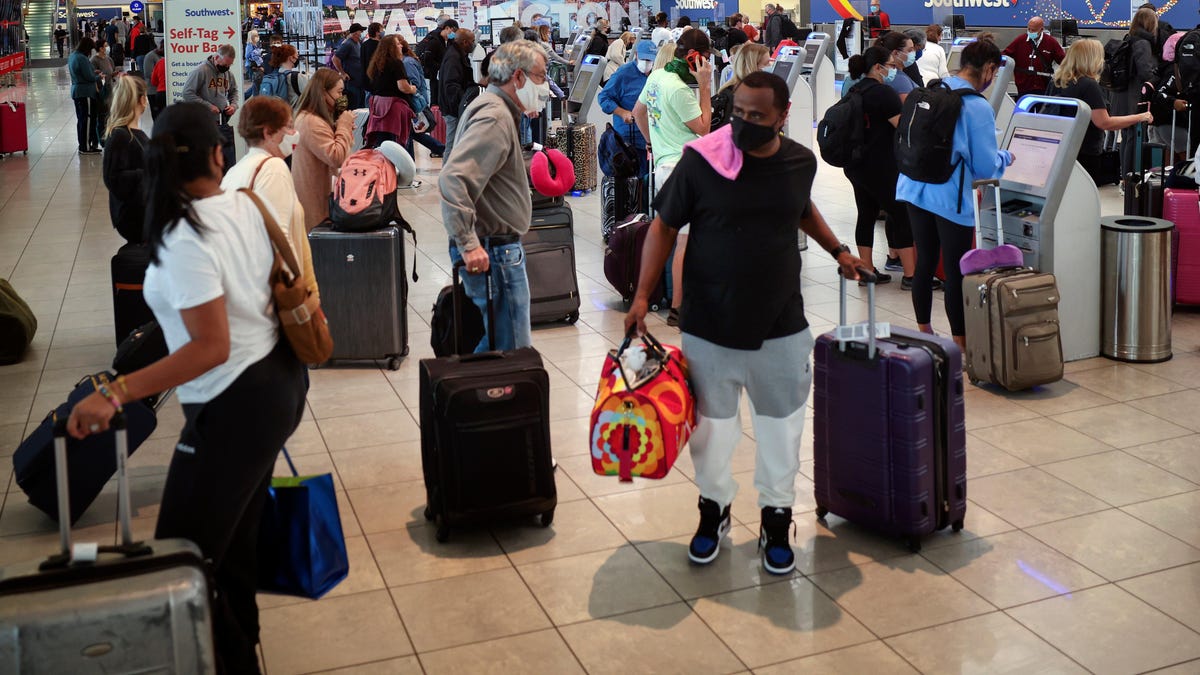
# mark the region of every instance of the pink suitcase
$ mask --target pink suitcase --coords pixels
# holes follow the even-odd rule
[[[2,102],[0,106],[0,154],[10,154],[18,152],[28,153],[28,140],[26,118],[26,108],[25,103],[13,102]]]
[[[1167,188],[1164,192],[1163,218],[1175,224],[1178,237],[1177,260],[1174,283],[1176,304],[1200,305],[1200,192],[1193,190],[1183,190]]]

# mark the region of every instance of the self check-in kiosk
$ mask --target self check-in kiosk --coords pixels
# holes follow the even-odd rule
[[[833,39],[828,33],[814,32],[809,34],[803,45],[803,59],[801,63],[801,74],[808,83],[813,95],[813,111],[814,121],[822,120],[826,111],[839,99],[839,92],[835,90],[834,65],[832,61]]]
[[[954,38],[949,52],[947,56],[947,70],[952,75],[956,75],[961,68],[961,56],[965,46],[975,41],[975,38],[965,37]]]
[[[992,83],[983,93],[991,105],[996,121],[997,136],[1004,132],[1015,108],[1015,103],[1009,94],[1009,90],[1013,82],[1015,72],[1015,62],[1009,56],[1002,56],[1003,65],[998,70]],[[977,38],[955,38],[948,59],[947,71],[952,75],[957,75],[961,68],[961,55],[966,46],[975,41]]]
[[[597,55],[586,55],[577,68],[575,79],[570,89],[567,99],[567,111],[569,118],[578,123],[591,122],[595,123],[603,114],[596,102],[597,97],[603,72],[607,64],[607,58]],[[589,119],[589,115],[593,115],[597,119]]]
[[[808,147],[812,147],[812,129],[814,118],[814,96],[807,79],[801,76],[805,50],[799,46],[782,47],[769,71],[782,78],[786,83],[790,92],[790,107],[786,129],[786,136]]]
[[[1069,361],[1098,356],[1100,347],[1100,261],[1099,195],[1091,176],[1075,161],[1090,121],[1091,108],[1076,99],[1026,95],[1018,103],[999,146],[1014,153],[1015,162],[1006,169],[1000,183],[1000,209],[1003,222],[1004,242],[1021,248],[1026,266],[1056,274],[1060,296],[1058,310],[1064,358]],[[995,191],[985,189],[978,219],[977,240],[981,248],[993,248],[997,245]],[[1053,104],[1063,116],[1036,113]]]

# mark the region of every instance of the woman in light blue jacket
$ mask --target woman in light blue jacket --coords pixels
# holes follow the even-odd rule
[[[85,37],[79,41],[75,50],[68,59],[68,67],[72,83],[71,94],[75,107],[77,118],[77,128],[78,150],[80,154],[100,154],[97,122],[99,112],[101,75],[89,60],[96,45],[91,38]]]
[[[398,37],[403,55],[404,66],[410,82],[416,86],[417,92],[411,95],[413,110],[418,113],[417,121],[418,125],[431,124],[433,120],[432,112],[430,108],[430,89],[420,62],[406,40],[402,37]],[[443,156],[445,146],[430,134],[431,129],[420,127],[422,131],[414,131],[410,136],[406,149],[411,156],[414,149],[413,140],[419,142],[430,151],[432,159]]]
[[[965,349],[965,320],[962,293],[962,276],[957,262],[973,245],[975,200],[972,181],[999,178],[1015,158],[1010,152],[998,149],[995,132],[995,118],[988,100],[981,96],[964,96],[962,109],[955,128],[951,164],[955,169],[950,179],[940,184],[920,182],[901,174],[897,183],[896,200],[907,203],[917,254],[916,266],[911,292],[917,323],[922,331],[931,333],[932,281],[940,256],[945,262],[945,307],[954,341]],[[1001,51],[991,40],[979,40],[967,46],[962,55],[962,69],[958,74],[943,81],[953,89],[971,89],[980,93],[990,85],[1002,63]]]

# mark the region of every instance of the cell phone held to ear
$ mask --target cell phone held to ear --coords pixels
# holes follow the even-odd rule
[[[690,50],[686,56],[686,61],[690,69],[694,71],[699,69],[703,55],[699,52],[695,50]]]

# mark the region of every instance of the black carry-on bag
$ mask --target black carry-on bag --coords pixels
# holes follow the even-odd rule
[[[419,388],[422,460],[427,496],[424,517],[436,523],[436,539],[441,542],[448,541],[450,527],[538,515],[543,526],[551,525],[557,502],[549,427],[549,381],[539,353],[530,348],[421,360]],[[488,315],[492,316],[492,288],[488,274]],[[465,294],[452,293],[455,300],[465,300]]]
[[[72,542],[69,520],[60,518],[61,551],[47,558],[0,567],[0,673],[111,673],[216,673],[209,577],[200,549],[184,539],[133,541],[130,491],[126,468],[128,442],[123,415],[119,413],[113,418],[118,484],[118,515],[121,544],[112,546]],[[69,512],[66,417],[58,417],[54,425],[54,450],[59,513]]]

